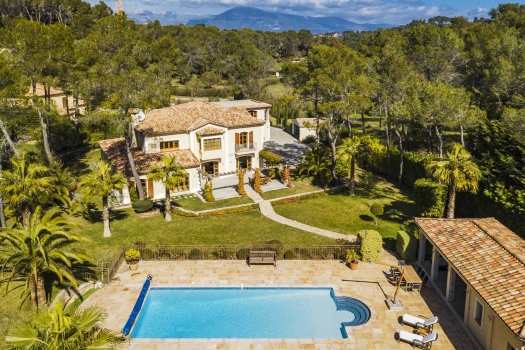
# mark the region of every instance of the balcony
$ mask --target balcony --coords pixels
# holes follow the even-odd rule
[[[256,143],[242,143],[240,144],[235,144],[235,151],[236,153],[240,153],[253,152],[257,150],[257,147]]]

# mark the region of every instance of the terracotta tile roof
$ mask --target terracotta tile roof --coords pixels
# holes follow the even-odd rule
[[[197,135],[199,136],[203,136],[218,135],[223,134],[226,132],[223,130],[215,127],[209,126],[203,129],[196,132]]]
[[[247,109],[252,109],[269,108],[273,105],[266,103],[250,99],[246,99],[244,100],[236,100],[212,102],[214,104],[216,104],[225,107],[243,107]]]
[[[308,124],[308,128],[316,128],[317,124],[317,118],[297,118],[293,120],[300,128],[307,127]],[[321,119],[321,122],[325,120],[323,119]]]
[[[475,219],[439,219],[417,218],[416,223],[424,232],[428,238],[443,254],[463,277],[488,304],[510,329],[518,336],[525,337],[525,241],[519,237],[493,218]]]
[[[226,108],[218,105],[201,101],[194,101],[182,104],[175,106],[158,109],[147,114],[144,121],[135,127],[135,129],[145,135],[164,135],[187,132],[194,130],[206,125],[211,124],[229,128],[233,128],[264,125],[265,121],[252,117],[245,108],[239,107]]]
[[[131,149],[138,173],[144,174],[148,172],[149,166],[154,164],[158,165],[162,165],[163,156],[167,155],[171,157],[175,156],[178,163],[186,168],[196,167],[200,166],[200,162],[189,149],[175,150],[167,152],[162,152],[146,154],[139,148],[135,147]],[[99,145],[109,161],[114,167],[117,172],[127,174],[131,174],[131,170],[127,157],[124,138],[104,140],[99,141]]]

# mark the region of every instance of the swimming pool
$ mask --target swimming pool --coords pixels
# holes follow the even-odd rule
[[[331,288],[245,288],[151,288],[131,334],[131,338],[347,338],[344,326],[363,324],[369,320],[370,312],[366,305],[356,299],[336,296]]]

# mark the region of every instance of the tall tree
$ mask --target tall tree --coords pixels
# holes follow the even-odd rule
[[[478,188],[478,183],[482,177],[482,173],[477,165],[473,160],[469,152],[459,144],[454,144],[452,150],[446,153],[445,159],[430,162],[427,166],[427,171],[436,179],[448,186],[447,218],[454,218],[456,193],[463,191],[469,191],[476,192]]]
[[[349,195],[354,197],[355,179],[355,168],[356,158],[358,157],[361,150],[361,144],[359,138],[355,137],[344,139],[343,138],[342,143],[337,149],[337,155],[341,161],[348,161],[350,164],[348,177],[349,179]]]
[[[9,267],[12,271],[0,282],[6,285],[6,293],[23,287],[22,300],[23,303],[29,296],[37,309],[48,301],[45,291],[45,274],[51,274],[61,282],[66,280],[76,288],[77,282],[71,269],[74,265],[88,262],[92,259],[88,255],[70,248],[74,243],[87,242],[85,238],[70,231],[72,227],[68,220],[64,218],[59,210],[54,208],[42,213],[41,207],[37,207],[31,215],[25,228],[19,227],[15,229],[0,229],[0,239],[5,243],[0,246],[0,254],[4,263],[2,269]],[[16,283],[14,287],[10,288],[12,282],[23,282],[23,284]]]
[[[170,157],[164,154],[162,166],[155,165],[151,165],[149,169],[148,178],[154,181],[163,182],[165,189],[165,221],[170,222],[171,220],[171,200],[170,191],[173,189],[179,188],[185,181],[188,175],[184,167],[177,163],[176,157]]]
[[[112,173],[112,168],[110,164],[103,161],[93,165],[90,173],[80,182],[79,187],[84,194],[90,196],[102,196],[103,208],[102,216],[104,228],[104,237],[111,237],[109,214],[109,197],[114,195],[114,191],[122,189],[127,182],[125,178],[122,174]]]

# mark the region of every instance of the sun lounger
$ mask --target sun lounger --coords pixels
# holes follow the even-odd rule
[[[439,320],[437,316],[436,316],[429,318],[422,318],[413,316],[408,314],[404,314],[402,318],[402,324],[405,325],[405,324],[420,329],[424,329],[427,333],[431,333],[433,330],[434,325],[438,323]]]
[[[417,347],[422,349],[427,350],[431,349],[433,341],[437,340],[438,336],[436,333],[431,333],[425,336],[404,331],[399,331],[399,340],[406,342],[410,344],[414,347]]]

